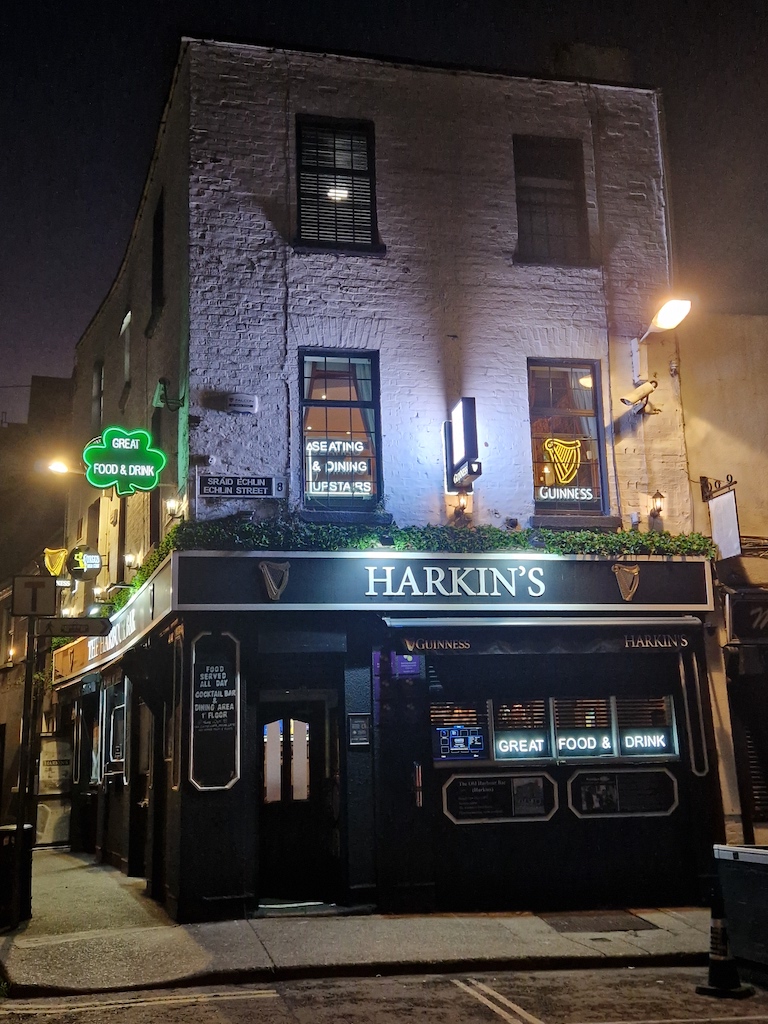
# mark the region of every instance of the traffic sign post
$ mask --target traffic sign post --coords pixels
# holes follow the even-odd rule
[[[113,627],[109,617],[80,617],[74,618],[57,617],[43,619],[39,624],[37,634],[38,638],[94,636],[107,636]]]
[[[35,666],[37,654],[36,643],[36,625],[39,618],[51,618],[56,615],[57,597],[56,577],[38,575],[34,576],[17,576],[13,578],[12,599],[12,616],[27,618],[27,630],[24,691],[23,695],[21,739],[19,753],[19,780],[11,907],[11,927],[16,928],[21,918],[22,873],[27,863],[24,833],[24,827],[30,814],[29,799],[30,788],[29,784],[32,722],[32,698]]]
[[[25,678],[22,713],[22,728],[19,755],[19,778],[17,811],[11,908],[11,928],[17,927],[21,917],[21,901],[22,881],[21,876],[26,864],[24,828],[28,814],[29,773],[31,737],[31,713],[33,680],[36,655],[35,634],[36,616],[29,614],[27,620],[27,630]],[[14,581],[14,602],[16,595],[16,577]],[[51,578],[53,583],[55,593],[55,580]]]
[[[13,577],[12,602],[12,615],[19,617],[38,616],[45,617],[56,616],[57,594],[56,577],[38,575],[36,576],[17,576]]]

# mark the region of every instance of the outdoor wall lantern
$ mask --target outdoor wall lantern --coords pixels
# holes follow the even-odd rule
[[[183,519],[183,514],[181,511],[181,500],[177,497],[170,497],[165,500],[166,513],[169,520],[178,519]]]
[[[650,511],[650,516],[653,518],[657,518],[661,516],[663,512],[665,496],[658,490],[652,495],[652,505]]]

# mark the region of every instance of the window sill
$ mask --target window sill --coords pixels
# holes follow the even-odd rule
[[[355,525],[388,526],[392,524],[393,518],[391,514],[385,512],[338,510],[340,511],[300,510],[299,517],[303,522],[333,525]]]
[[[322,254],[342,256],[373,256],[380,257],[385,256],[387,251],[386,246],[382,244],[364,245],[340,245],[311,243],[295,240],[293,244],[294,252],[301,255],[308,254]]]
[[[560,530],[597,530],[607,532],[612,532],[621,528],[622,524],[621,518],[617,516],[604,515],[574,514],[564,513],[566,514],[535,514],[531,516],[530,525],[533,528]]]
[[[577,269],[600,270],[602,265],[600,262],[588,260],[568,262],[552,261],[545,261],[529,259],[525,259],[516,255],[513,258],[513,264],[517,266],[526,266],[534,268],[550,267],[554,269],[571,270]]]

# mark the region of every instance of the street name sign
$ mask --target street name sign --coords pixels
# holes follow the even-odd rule
[[[237,498],[242,499],[265,498],[281,498],[285,496],[285,478],[281,477],[261,476],[226,476],[200,475],[198,479],[198,493],[199,497],[218,498]]]
[[[74,618],[58,617],[46,619],[38,625],[38,637],[44,637],[65,636],[69,637],[92,636],[105,636],[109,634],[112,628],[112,624],[109,618],[103,617],[80,617]]]

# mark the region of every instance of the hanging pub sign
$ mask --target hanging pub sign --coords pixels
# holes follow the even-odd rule
[[[102,565],[102,559],[99,553],[87,545],[78,545],[69,552],[66,562],[66,569],[73,579],[79,581],[89,581],[95,579],[101,571]]]
[[[192,699],[190,761],[190,781],[200,791],[229,789],[238,781],[240,774],[240,698],[239,641],[229,633],[215,634],[207,632],[198,635],[192,642]]]
[[[102,435],[92,440],[83,450],[83,460],[86,466],[86,480],[93,486],[100,489],[115,487],[118,496],[127,496],[139,491],[149,491],[158,486],[160,475],[167,462],[167,456],[162,450],[153,448],[151,434],[143,429],[127,430],[118,426],[110,426],[103,431]]]
[[[450,421],[446,424],[444,433],[446,464],[446,492],[455,493],[457,489],[471,493],[473,483],[482,473],[482,467],[478,459],[479,452],[478,447],[475,398],[462,397],[452,408]]]

